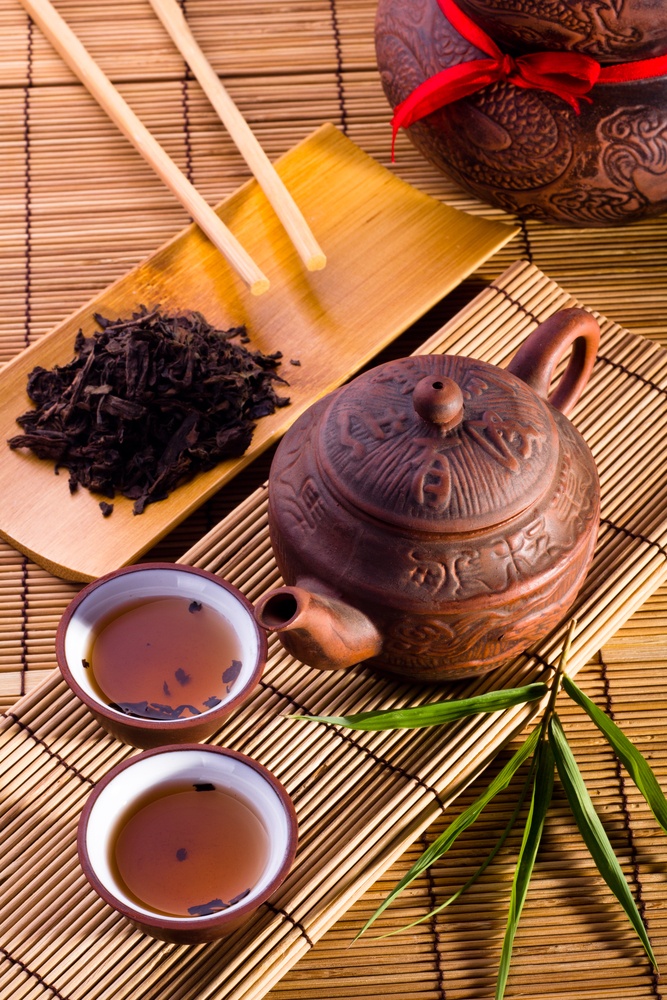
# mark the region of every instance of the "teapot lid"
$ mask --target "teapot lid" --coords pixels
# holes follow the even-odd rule
[[[388,362],[361,375],[334,394],[320,424],[318,460],[322,474],[342,502],[386,523],[425,531],[468,532],[488,528],[508,521],[539,501],[548,490],[556,470],[559,449],[558,432],[548,404],[515,375],[485,362],[451,355],[421,355]]]

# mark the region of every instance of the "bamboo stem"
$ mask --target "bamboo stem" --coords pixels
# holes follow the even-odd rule
[[[221,220],[155,139],[93,59],[74,33],[48,0],[21,0],[22,5],[55,49],[125,136],[160,177],[215,246],[219,249],[256,296],[265,292],[269,286],[268,279]]]
[[[194,36],[176,0],[149,0],[152,7],[197,79],[273,207],[308,270],[313,271],[322,269],[326,264],[326,258],[297,205],[249,126],[206,58]]]

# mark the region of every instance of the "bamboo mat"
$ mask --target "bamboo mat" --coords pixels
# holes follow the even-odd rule
[[[293,796],[300,824],[300,845],[293,873],[251,924],[224,943],[190,949],[160,944],[136,932],[92,894],[77,866],[73,835],[83,801],[98,777],[133,751],[102,733],[56,675],[6,713],[0,749],[4,778],[2,940],[6,961],[0,976],[2,995],[28,1000],[46,989],[66,998],[253,998],[299,990],[300,965],[291,981],[276,985],[338,920],[358,921],[359,910],[347,911],[427,829],[507,742],[522,731],[536,709],[526,706],[432,730],[353,734],[286,718],[291,712],[328,715],[432,700],[439,690],[378,677],[360,667],[342,674],[322,674],[298,663],[273,643],[266,671],[255,694],[213,740],[253,755],[277,774]],[[594,563],[575,608],[580,624],[572,646],[571,671],[578,672],[667,578],[667,484],[664,475],[667,351],[601,317],[602,343],[592,378],[573,418],[594,451],[602,486],[602,522]],[[575,300],[534,266],[518,261],[420,348],[420,353],[445,351],[479,357],[503,366],[537,322]],[[561,881],[575,881],[577,892],[567,894],[575,935],[590,934],[616,956],[611,982],[616,996],[644,995],[619,991],[616,966],[648,983],[641,952],[613,911],[572,831],[562,800],[552,810],[540,872],[551,872],[551,888],[541,897],[550,912]],[[429,925],[381,953],[412,956],[410,939],[437,964],[441,996],[485,996],[468,982],[482,975],[489,991],[502,923],[497,900],[482,919],[479,907],[488,887],[481,887],[458,909],[473,922],[468,930],[456,920]],[[254,600],[277,580],[266,527],[266,485],[261,485],[180,559],[223,575]],[[608,757],[593,770],[597,798],[630,876],[638,882],[646,914],[659,887],[638,873],[641,848],[650,875],[662,865],[645,816]],[[528,683],[557,661],[563,633],[562,627],[499,672],[449,689],[465,695],[503,685]],[[385,917],[384,930],[394,927],[471,873],[470,839]],[[527,912],[526,948],[542,955],[547,931],[535,892]],[[500,815],[512,805],[507,797],[486,815],[471,847],[476,851],[500,829]],[[606,662],[600,659],[593,672],[594,693],[605,697],[618,718],[626,711],[622,699],[610,701]],[[575,716],[573,742],[587,757],[595,739]],[[462,992],[449,980],[452,954],[464,960],[468,980]],[[566,993],[577,981],[559,955],[555,975]],[[493,875],[506,894],[511,863],[505,855]],[[666,950],[659,915],[649,914],[658,954]],[[354,965],[378,943],[364,943],[346,960]],[[551,929],[559,944],[566,930],[560,922]],[[378,897],[378,885],[362,902],[367,909]],[[376,988],[387,972],[370,974]],[[655,710],[659,682],[648,703]],[[532,963],[522,974],[530,982]]]
[[[0,0],[0,363],[33,341],[175,234],[188,220],[136,153],[131,150],[31,25],[17,0]],[[6,773],[14,782],[0,799],[5,819],[23,794],[13,848],[3,837],[7,895],[0,938],[0,997],[222,996],[215,956],[196,951],[185,956],[143,940],[124,929],[81,887],[67,834],[73,827],[64,804],[73,784],[85,786],[113,748],[102,740],[99,758],[85,751],[87,731],[63,706],[63,715],[38,730],[42,745],[26,735]],[[512,218],[471,198],[425,163],[400,135],[395,166],[389,166],[389,113],[376,72],[372,38],[375,0],[180,0],[191,27],[271,157],[281,155],[325,121],[332,121],[368,153],[423,190],[475,215],[514,222]],[[430,828],[373,884],[311,948],[293,927],[300,959],[268,993],[273,998],[491,998],[511,875],[512,843],[474,890],[450,911],[396,939],[350,941],[385,893],[442,826],[485,785],[510,751],[506,750]],[[516,943],[507,996],[534,1000],[650,998],[665,996],[585,853],[562,800],[555,800]],[[56,4],[137,112],[212,204],[247,180],[247,169],[144,0],[55,0]],[[411,351],[519,257],[533,263],[576,297],[629,329],[667,346],[667,217],[612,230],[567,230],[524,222],[518,236],[396,344],[394,356]],[[667,588],[661,586],[616,634],[597,637],[606,644],[582,669],[580,684],[621,723],[667,779],[666,681]],[[656,826],[594,732],[564,703],[560,710],[595,798],[645,916],[662,967],[667,966],[664,890],[667,855]],[[0,705],[7,708],[46,681],[48,695],[54,662],[53,637],[58,617],[77,588],[55,578],[0,544]],[[380,931],[423,913],[480,864],[513,805],[507,796],[467,833],[456,848],[383,917]],[[266,478],[267,462],[260,462],[157,546],[155,556],[177,559]],[[319,762],[323,773],[343,774],[342,749]],[[20,708],[23,723],[39,720],[42,694]],[[24,847],[48,881],[48,898],[23,859]],[[643,435],[661,445],[656,425],[639,417],[635,415]],[[402,742],[389,746],[387,759],[403,767]],[[621,472],[630,429],[616,442]],[[639,494],[629,516],[639,521],[644,498]],[[53,755],[66,747],[71,756],[66,768]],[[358,794],[364,795],[368,779],[361,769]],[[608,448],[613,452],[616,422],[611,424]],[[307,808],[316,794],[304,784]]]
[[[185,213],[85,92],[28,19],[17,0],[0,0],[0,214],[3,226],[0,253],[0,360],[46,331],[179,230],[187,220]],[[331,121],[384,165],[390,166],[390,117],[375,65],[373,38],[375,0],[180,0],[198,40],[271,157],[284,153],[324,121]],[[56,5],[155,136],[213,204],[232,192],[248,177],[247,168],[145,0],[56,0]],[[637,223],[622,230],[562,230],[528,221],[520,235],[478,274],[478,278],[497,277],[513,260],[524,256],[564,286],[635,332],[665,339],[664,313],[666,228],[661,219]],[[424,161],[401,133],[394,168],[400,176],[456,207],[499,220],[508,216],[473,199]],[[469,283],[454,304],[469,299]]]

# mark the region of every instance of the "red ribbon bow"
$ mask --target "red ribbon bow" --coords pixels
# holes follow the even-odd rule
[[[526,89],[544,90],[557,95],[567,102],[578,115],[581,100],[591,101],[586,95],[597,82],[612,83],[647,78],[667,74],[667,55],[603,68],[593,57],[573,52],[538,52],[514,58],[504,53],[488,35],[455,5],[454,0],[437,0],[442,11],[458,33],[490,57],[461,63],[446,69],[427,79],[395,108],[392,120],[392,161],[397,131],[437,109],[471,94],[497,81],[505,81]]]

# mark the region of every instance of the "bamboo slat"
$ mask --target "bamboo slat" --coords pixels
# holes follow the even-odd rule
[[[246,751],[270,767],[292,792],[300,821],[300,849],[292,874],[251,926],[234,934],[225,947],[167,948],[133,931],[99,904],[76,868],[72,844],[78,814],[92,783],[131,751],[104,734],[58,680],[49,677],[40,694],[29,694],[8,713],[1,735],[5,812],[2,830],[11,887],[5,891],[1,934],[10,957],[0,989],[25,998],[33,996],[35,979],[72,1000],[85,997],[253,998],[298,989],[300,960],[352,906],[431,825],[504,746],[521,732],[536,710],[524,705],[492,717],[464,720],[440,730],[350,734],[287,719],[293,711],[330,714],[423,702],[436,696],[438,689],[377,678],[360,667],[343,675],[323,675],[298,663],[274,643],[257,693],[213,740]],[[667,579],[667,500],[656,490],[643,503],[639,522],[631,505],[609,503],[605,492],[619,485],[621,502],[636,495],[655,467],[664,467],[665,407],[654,416],[656,433],[645,435],[620,468],[612,449],[607,449],[608,426],[595,420],[601,400],[621,398],[618,408],[606,406],[611,427],[622,423],[628,398],[640,423],[664,395],[665,352],[602,318],[603,339],[593,378],[574,415],[575,424],[585,425],[603,480],[602,526],[594,564],[575,608],[580,624],[572,646],[571,671],[579,672],[637,607]],[[576,301],[533,266],[519,261],[418,349],[465,353],[503,364],[530,328],[555,310]],[[264,531],[266,488],[259,487],[180,559],[226,576],[254,600],[277,577]],[[572,893],[563,905],[592,894],[593,927],[579,928],[582,942],[598,928],[615,973],[632,990],[639,949],[617,920],[578,846],[569,848],[563,870]],[[448,954],[463,963],[483,963],[475,948],[476,935],[484,925],[484,950],[496,954],[503,934],[500,918],[479,922],[479,909],[486,890],[478,887],[458,912],[468,929],[459,941],[458,924],[437,929],[436,959]],[[560,627],[536,648],[490,676],[457,685],[457,693],[476,693],[496,686],[523,683],[542,675],[541,659],[555,664],[564,634]],[[610,754],[593,767],[592,778],[604,787],[599,802],[631,877],[637,877],[627,849],[624,813],[615,808],[619,783]],[[385,918],[387,930],[426,910],[420,887]],[[429,899],[438,900],[451,890],[452,868],[442,863],[427,878]],[[541,892],[560,891],[557,856],[544,858]],[[509,798],[496,805],[478,834],[479,846],[498,829],[503,810],[512,808]],[[540,896],[536,895],[526,924],[529,941],[541,941]],[[559,843],[571,823],[558,800],[550,823]],[[509,884],[511,870],[506,857],[494,868],[496,893]],[[458,882],[471,866],[459,846],[451,861]],[[563,963],[553,975],[570,991],[580,973],[567,977]],[[588,753],[591,734],[579,736],[575,717],[574,747]],[[385,973],[364,979],[364,989],[382,988]],[[627,711],[619,687],[613,706],[618,717]],[[647,844],[643,826],[633,830],[634,844]],[[403,969],[398,983],[408,990],[411,974]],[[93,945],[98,959],[94,968],[85,960]],[[667,945],[654,918],[659,950]],[[641,884],[646,900],[653,899],[651,883]],[[457,983],[448,981],[446,996],[457,995]],[[296,964],[295,977],[277,985]],[[423,945],[425,930],[411,932]],[[418,963],[414,975],[420,981],[424,971]],[[39,933],[46,925],[48,948]],[[628,815],[632,801],[624,786]],[[637,704],[628,709],[636,722]]]

